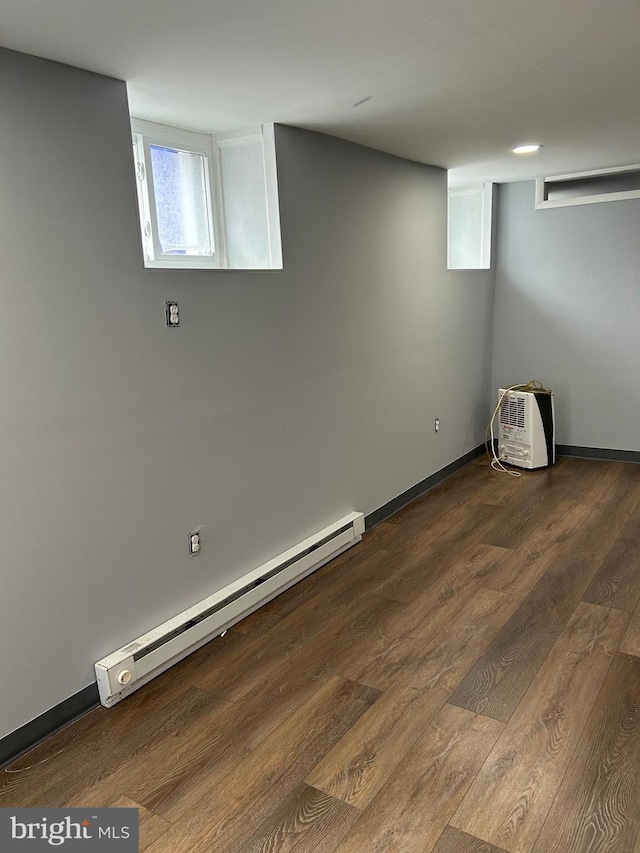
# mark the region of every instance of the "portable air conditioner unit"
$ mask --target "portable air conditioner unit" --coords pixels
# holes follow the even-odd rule
[[[527,469],[537,469],[547,467],[555,463],[554,395],[547,391],[524,391],[500,389],[499,394],[500,407],[499,412],[498,455],[500,460],[514,466]]]

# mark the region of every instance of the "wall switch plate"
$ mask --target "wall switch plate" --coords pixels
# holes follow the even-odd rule
[[[166,301],[165,306],[165,319],[167,328],[177,328],[180,324],[178,303],[173,301]]]
[[[196,530],[189,534],[189,556],[195,556],[199,554],[201,550],[201,534],[199,530]]]
[[[436,418],[434,422],[434,429],[436,433],[438,433],[440,429],[440,419],[438,418]]]

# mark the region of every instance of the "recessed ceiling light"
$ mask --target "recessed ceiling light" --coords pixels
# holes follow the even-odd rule
[[[515,154],[530,154],[535,153],[540,150],[543,146],[540,144],[524,144],[512,148],[512,152]]]

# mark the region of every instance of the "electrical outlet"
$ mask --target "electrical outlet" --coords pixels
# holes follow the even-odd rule
[[[177,328],[180,324],[178,303],[173,301],[166,301],[165,306],[165,319],[167,328]]]
[[[201,534],[199,530],[196,530],[189,535],[189,556],[195,556],[199,554],[201,550]]]
[[[434,429],[436,433],[438,433],[440,429],[440,420],[439,418],[435,418],[434,425]]]

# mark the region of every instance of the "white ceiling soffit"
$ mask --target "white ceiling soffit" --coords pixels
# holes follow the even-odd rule
[[[416,160],[450,168],[455,184],[486,178],[501,181],[640,162],[640,0],[335,0],[183,0],[179,3],[151,0],[2,0],[0,42],[5,46],[128,80],[132,114],[197,130],[233,130],[270,120],[315,129]],[[512,146],[531,141],[545,144],[540,154],[519,159],[509,151]]]

